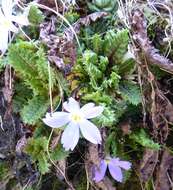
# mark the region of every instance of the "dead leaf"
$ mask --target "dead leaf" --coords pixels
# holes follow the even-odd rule
[[[13,82],[13,75],[14,77],[13,71],[10,65],[7,65],[5,69],[4,76],[5,87],[4,85],[2,92],[3,90],[4,97],[5,99],[8,103],[9,104],[11,103],[14,92],[13,85],[14,87]]]
[[[61,134],[60,132],[57,136],[53,137],[53,139],[51,143],[51,146],[50,146],[53,151],[57,146],[60,140]]]
[[[160,54],[159,55],[159,50],[155,48],[151,44],[151,42],[148,37],[147,32],[147,22],[145,18],[144,19],[144,15],[140,10],[136,9],[138,10],[134,10],[133,13],[131,20],[131,26],[133,34],[133,38],[137,45],[139,47],[146,58],[149,64],[156,65],[162,69],[171,73],[173,73],[173,65],[172,61],[165,57]]]
[[[21,154],[23,151],[27,143],[27,140],[25,135],[19,139],[16,145],[16,153]]]
[[[71,71],[72,66],[75,64],[77,55],[76,54],[76,47],[74,41],[70,39],[70,41],[65,35],[61,36],[56,35],[56,31],[55,27],[56,23],[56,19],[53,15],[51,18],[51,21],[42,23],[40,26],[40,38],[45,45],[49,48],[48,53],[48,58],[50,62],[56,65],[56,67],[66,75],[68,75]]]
[[[85,17],[81,18],[76,22],[72,25],[72,27],[76,33],[77,34],[79,33],[82,26],[87,26],[99,19],[108,15],[108,13],[106,12],[97,12],[90,14]],[[68,39],[73,40],[74,38],[74,34],[71,30],[71,28],[67,28],[65,31],[65,35],[66,35]]]
[[[150,149],[146,149],[144,153],[143,158],[140,164],[140,170],[139,172],[141,181],[145,182],[148,181],[153,174],[155,168],[158,161],[158,155],[159,155],[158,151]]]
[[[155,189],[158,190],[168,190],[172,189],[171,184],[168,177],[169,173],[169,169],[172,168],[173,168],[173,156],[168,150],[164,150],[163,154],[162,155],[161,164],[160,162],[159,168],[157,172],[155,185]]]
[[[126,121],[121,123],[120,122],[119,126],[121,129],[123,133],[123,135],[128,135],[132,132],[131,129],[130,122],[128,121]]]

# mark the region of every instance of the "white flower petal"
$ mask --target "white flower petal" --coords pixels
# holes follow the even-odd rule
[[[93,103],[89,103],[85,105],[81,108],[80,112],[81,111],[86,119],[89,119],[94,118],[98,116],[103,112],[104,108],[103,106],[95,106],[94,108]]]
[[[45,118],[43,118],[43,122],[47,125],[53,128],[58,128],[63,126],[69,122],[70,121],[69,114],[65,112],[54,112],[53,114],[52,112],[52,117],[50,113],[47,113]]]
[[[79,123],[81,132],[84,137],[85,138],[89,141],[95,144],[101,144],[101,136],[100,132],[96,126],[92,123],[89,121],[85,119],[83,120],[81,120],[83,121]]]
[[[93,103],[88,103],[84,105],[81,109],[81,110],[83,113],[88,112],[88,110],[94,107],[96,105]]]
[[[18,32],[18,28],[11,22],[11,24],[9,24],[8,29],[10,31],[16,33]]]
[[[13,1],[14,0],[3,0],[1,1],[2,5],[2,8],[5,16],[8,17],[11,15],[12,15]]]
[[[79,102],[77,102],[74,98],[70,97],[72,98],[69,98],[69,100],[63,103],[63,106],[66,111],[70,112],[74,112],[79,110],[80,108]]]
[[[71,150],[69,149],[73,150],[77,144],[79,140],[79,125],[76,123],[70,122],[64,131],[62,135],[61,142],[66,151]]]
[[[1,9],[0,10],[0,23],[2,23],[2,19],[3,21],[5,17]]]
[[[17,23],[17,24],[26,26],[30,24],[29,23],[27,16],[22,15],[20,16],[11,16],[11,19],[12,21]]]
[[[8,30],[4,29],[1,28],[0,31],[0,49],[2,53],[5,53],[6,49],[7,51],[8,45]]]

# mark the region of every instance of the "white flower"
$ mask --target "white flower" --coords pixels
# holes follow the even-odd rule
[[[11,32],[17,33],[18,31],[18,26],[17,28],[16,25],[13,24],[15,23],[19,25],[28,25],[29,23],[27,17],[27,15],[14,16],[12,11],[14,6],[15,5],[17,5],[12,1],[14,0],[2,0],[1,4],[0,13],[0,49],[2,53],[5,53],[6,49],[7,51],[9,39],[10,33]]]
[[[79,139],[80,131],[85,139],[95,144],[100,144],[101,142],[101,137],[100,133],[98,129],[94,124],[87,120],[98,116],[103,112],[103,107],[101,106],[95,106],[94,103],[88,103],[81,108],[79,104],[75,99],[71,98],[70,97],[68,102],[64,102],[63,106],[64,108],[67,112],[54,112],[52,115],[49,113],[46,114],[46,118],[43,119],[43,122],[47,125],[53,128],[59,128],[67,124],[67,126],[64,131],[62,135],[61,142],[62,143],[65,150],[73,150],[74,148],[77,144]]]

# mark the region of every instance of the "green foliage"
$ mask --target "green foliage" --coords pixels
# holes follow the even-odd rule
[[[47,99],[43,96],[36,96],[34,97],[28,101],[27,105],[24,106],[21,110],[21,115],[23,122],[31,125],[37,124],[35,123],[39,121],[38,120],[42,118],[48,107],[49,103],[49,99]]]
[[[104,106],[104,110],[103,113],[97,118],[92,120],[97,123],[95,124],[104,126],[109,127],[114,127],[118,122],[120,117],[122,116],[126,109],[126,107],[125,103],[120,101],[121,102],[113,102],[113,105],[106,106],[105,104],[101,104]]]
[[[38,7],[34,5],[31,5],[30,8],[28,18],[30,23],[35,24],[33,25],[38,25],[44,21],[44,16],[42,12],[41,12],[39,8],[38,10]]]
[[[41,95],[47,93],[48,87],[48,67],[47,65],[48,63],[45,56],[44,51],[42,48],[38,49],[37,48],[33,42],[28,42],[20,41],[15,44],[13,44],[9,47],[9,51],[8,56],[9,62],[20,75],[20,77],[24,80],[26,85],[30,87],[33,91],[35,95],[39,94]],[[53,83],[53,85],[55,81],[55,77],[53,72],[51,68],[51,74]]]
[[[116,135],[115,132],[111,132],[107,138],[106,139],[105,146],[105,150],[106,154],[109,154],[111,151],[112,156],[116,156],[117,152],[117,143],[115,139],[116,139]]]
[[[103,89],[112,88],[116,90],[120,89],[119,88],[119,83],[121,78],[116,72],[112,71],[109,77],[111,78],[108,79],[103,81],[102,85]]]
[[[37,45],[32,42],[28,42],[20,41],[14,44],[9,47],[8,58],[9,62],[13,67],[22,81],[24,81],[24,84],[18,85],[18,91],[16,91],[15,101],[14,102],[16,106],[14,111],[20,111],[22,118],[25,123],[33,125],[36,124],[46,111],[48,107],[49,103],[48,93],[49,89],[49,79],[48,62],[45,56],[44,49],[35,47]],[[52,83],[52,87],[55,86],[56,80],[57,80],[54,72],[52,68],[50,68],[50,74]],[[30,88],[31,92],[28,92]],[[27,91],[29,94],[27,95]]]
[[[49,170],[50,165],[48,161],[49,160],[48,158],[47,151],[48,141],[46,137],[39,137],[37,138],[31,138],[29,139],[26,147],[25,148],[25,152],[30,155],[33,161],[38,163],[38,167],[40,172],[42,173],[40,174],[44,174],[48,172]]]
[[[98,118],[93,120],[99,125],[110,127],[116,124],[127,108],[128,104],[138,105],[141,101],[140,91],[137,85],[132,82],[134,81],[126,81],[122,78],[126,75],[131,74],[132,69],[134,69],[134,61],[130,60],[124,61],[124,57],[127,52],[127,50],[129,39],[128,34],[128,30],[122,30],[117,32],[110,30],[103,36],[96,34],[92,37],[89,47],[90,49],[85,50],[84,52],[78,60],[77,64],[75,65],[74,72],[79,73],[78,86],[82,83],[83,87],[80,92],[83,94],[82,99],[86,101],[93,101],[99,104],[104,104],[105,109],[102,115]],[[121,97],[122,101],[118,99]]]
[[[144,130],[144,129],[139,130],[141,131],[134,133],[136,134],[130,134],[129,138],[131,139],[142,146],[145,147],[158,150],[160,149],[160,145],[159,144],[154,142],[153,140],[149,138],[147,134]]]
[[[70,22],[68,23],[72,24],[78,20],[80,16],[77,12],[73,12],[72,10],[67,12],[66,12],[64,16],[65,16],[65,18]]]
[[[5,180],[5,179],[7,176],[10,169],[8,164],[6,162],[2,162],[1,160],[0,165],[0,172],[1,170],[0,175],[0,179],[1,181]]]
[[[99,67],[98,59],[97,54],[89,50],[84,52],[83,61],[83,66],[85,67],[83,67],[86,73],[87,73],[90,78],[90,83],[93,88],[93,89],[97,90],[98,88],[98,84],[99,78],[100,80],[103,76],[101,71]]]
[[[97,92],[93,92],[85,94],[82,98],[84,100],[89,101],[93,101],[97,103],[101,103],[99,102],[104,103],[111,104],[112,100],[112,98],[104,93],[99,91],[95,91]]]
[[[91,44],[92,44],[92,49],[98,54],[102,54],[105,56],[106,56],[113,61],[113,63],[119,64],[124,61],[123,60],[124,56],[127,51],[127,49],[129,41],[128,30],[124,29],[117,32],[116,32],[113,30],[111,30],[107,31],[104,37],[98,34],[94,34]]]
[[[95,33],[92,39],[92,47],[93,51],[97,53],[98,54],[100,54],[102,52],[103,48],[102,46],[104,41],[101,36],[102,35],[100,35],[96,33],[96,35]]]
[[[120,75],[124,75],[123,76],[132,74],[134,70],[135,66],[135,61],[131,58],[129,59],[128,59],[124,61],[121,62],[118,66],[118,70]]]
[[[53,149],[50,155],[52,160],[56,162],[57,161],[59,161],[65,159],[67,156],[68,158],[69,152],[68,151],[64,151],[64,149],[60,146],[62,145],[58,145],[54,150]]]
[[[95,11],[104,11],[111,12],[116,11],[117,7],[117,1],[115,0],[92,0],[92,3],[88,3],[88,6],[90,10]]]
[[[111,58],[112,61],[117,64],[120,63],[123,59],[124,55],[127,51],[127,47],[129,42],[128,31],[128,30],[123,29],[125,30],[121,30],[116,33],[112,30],[108,31],[106,35],[105,36],[103,45],[103,49],[104,53],[107,57]]]
[[[85,175],[81,175],[79,181],[78,179],[78,183],[76,187],[76,190],[86,190],[87,189],[87,185]]]
[[[23,106],[27,104],[29,98],[30,100],[32,97],[32,90],[27,87],[23,82],[19,81],[18,80],[15,84],[14,89],[15,94],[14,92],[13,103],[13,110],[15,113],[19,113],[23,107]]]
[[[110,108],[112,107],[104,107],[104,111],[96,120],[95,118],[95,122],[99,125],[110,127],[111,126],[115,123],[117,118],[116,117],[115,111],[112,109]]]
[[[7,61],[9,61],[4,57],[0,57],[0,72],[4,70],[5,66],[7,65]]]
[[[139,105],[137,104],[141,103],[141,95],[140,90],[138,86],[139,85],[134,84],[130,82],[124,81],[125,82],[121,83],[120,87],[120,91],[123,98],[130,103],[134,105]]]

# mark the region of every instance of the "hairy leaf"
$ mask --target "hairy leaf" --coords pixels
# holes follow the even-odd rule
[[[30,8],[28,18],[30,23],[37,25],[38,25],[44,21],[44,16],[42,12],[41,12],[39,8],[38,10],[38,7],[34,5],[31,5]]]
[[[25,148],[25,152],[31,156],[33,161],[36,162],[37,160],[38,164],[38,167],[41,173],[44,174],[48,172],[49,170],[50,163],[49,165],[48,161],[47,150],[48,141],[46,137],[40,137],[36,138],[31,138],[29,139],[27,144]]]
[[[157,143],[156,143],[151,139],[149,137],[146,132],[142,129],[140,131],[134,134],[132,134],[128,137],[133,140],[137,143],[143,146],[144,147],[145,147],[158,150],[160,149],[160,145]]]
[[[104,39],[104,43],[103,45],[104,49],[104,53],[108,58],[112,59],[114,63],[120,63],[122,60],[124,55],[127,51],[128,43],[129,43],[128,30],[121,30],[116,33],[112,30],[110,30],[106,35]]]
[[[37,124],[35,123],[39,121],[38,120],[42,118],[46,111],[49,104],[49,99],[48,101],[45,97],[41,96],[36,96],[34,97],[28,101],[28,104],[24,106],[22,110],[21,111],[21,115],[23,122],[31,125]]]
[[[139,105],[137,104],[141,103],[141,95],[140,90],[138,86],[138,85],[126,81],[126,82],[121,83],[120,88],[120,90],[122,97],[130,103],[134,105]]]

